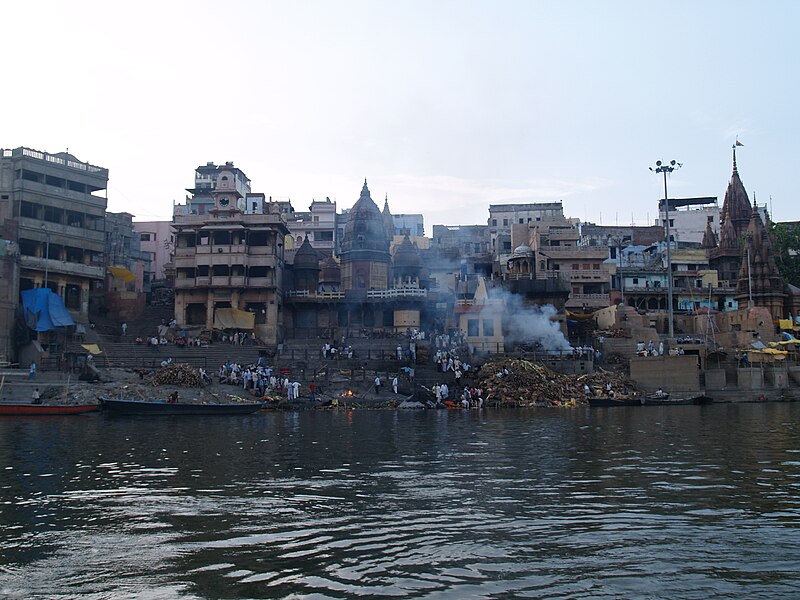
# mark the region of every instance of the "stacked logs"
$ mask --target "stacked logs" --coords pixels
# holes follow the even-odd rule
[[[584,385],[589,385],[591,395],[605,395],[606,384],[610,383],[617,397],[632,392],[635,385],[622,374],[598,369],[591,375],[569,375],[556,373],[541,364],[523,360],[504,360],[489,362],[482,366],[479,375],[479,385],[489,406],[559,406],[580,404],[586,401]],[[504,369],[509,372],[506,376]]]
[[[158,386],[162,385],[188,387],[203,387],[204,384],[197,370],[188,364],[171,364],[160,368],[150,375],[150,380],[152,384]]]

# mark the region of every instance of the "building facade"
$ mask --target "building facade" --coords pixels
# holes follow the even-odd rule
[[[202,214],[193,214],[189,211],[177,211],[172,224],[176,232],[175,267],[175,318],[180,326],[222,330],[233,329],[254,333],[264,344],[275,345],[282,342],[284,250],[288,230],[285,217],[276,206],[266,202],[262,212],[252,212],[244,203],[245,196],[237,183],[237,170],[222,169],[217,172],[210,195],[214,204]]]
[[[167,279],[166,266],[173,262],[175,245],[175,233],[171,221],[137,221],[134,226],[139,234],[141,250],[150,254],[152,281],[161,281]]]
[[[84,323],[88,318],[91,292],[103,286],[105,274],[105,214],[107,199],[108,170],[79,160],[67,152],[53,154],[22,147],[14,149],[0,149],[0,219],[6,238],[17,242],[19,249],[19,291],[46,286],[60,296],[69,310]]]

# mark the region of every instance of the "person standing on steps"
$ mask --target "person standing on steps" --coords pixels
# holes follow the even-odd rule
[[[379,395],[381,386],[381,380],[379,375],[376,375],[374,382],[376,395]]]
[[[126,321],[121,324],[122,335],[125,336],[127,332],[127,328],[128,328]]]

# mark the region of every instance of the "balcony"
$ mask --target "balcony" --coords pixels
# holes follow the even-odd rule
[[[176,289],[191,289],[197,287],[195,278],[176,278],[174,284]]]
[[[46,270],[52,274],[59,274],[96,279],[103,279],[105,274],[105,268],[102,266],[88,265],[80,263],[75,263],[52,259],[46,259],[42,257],[26,256],[20,256],[20,266],[24,268],[38,270],[43,272]]]
[[[610,294],[571,294],[566,303],[566,306],[572,308],[581,307],[585,305],[588,307],[605,307],[610,305]]]
[[[93,250],[103,251],[105,243],[105,236],[104,232],[79,227],[75,227],[27,217],[20,217],[19,221],[20,231],[20,237],[34,238],[40,241],[45,241],[44,229],[49,234],[51,243],[64,243],[56,238],[59,236],[69,237],[77,240],[73,245],[79,247],[86,248],[86,244],[80,243],[86,241],[91,242],[91,248],[87,248]],[[25,234],[32,231],[33,236]]]

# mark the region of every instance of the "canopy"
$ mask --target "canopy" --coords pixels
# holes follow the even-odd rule
[[[81,347],[88,351],[90,354],[94,355],[98,355],[102,353],[102,351],[97,344],[82,344]]]
[[[49,331],[59,327],[73,326],[75,323],[64,305],[62,299],[48,288],[38,288],[21,292],[25,321],[28,327],[38,332]]]
[[[769,345],[774,347],[777,346],[783,346],[796,345],[800,344],[800,340],[794,339],[788,339],[790,340],[786,340],[775,342],[770,342]]]
[[[214,313],[214,328],[221,329],[254,330],[255,321],[255,313],[232,308],[217,308]]]
[[[111,266],[107,268],[111,274],[115,277],[121,279],[126,282],[130,282],[135,280],[135,276],[132,272],[127,269],[122,267],[117,267]]]

